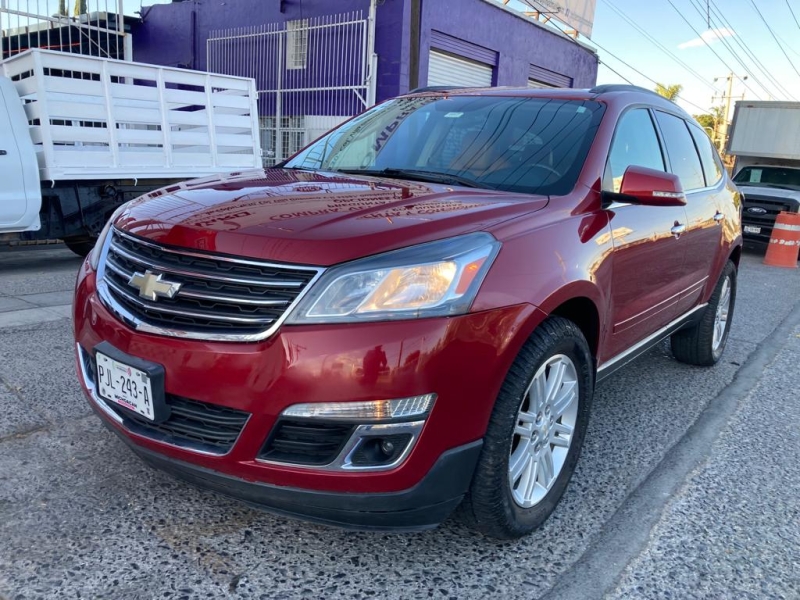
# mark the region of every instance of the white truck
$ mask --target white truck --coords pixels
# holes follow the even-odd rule
[[[122,203],[156,188],[191,178],[262,168],[256,91],[254,80],[45,50],[33,49],[0,63],[0,246],[28,241],[60,239],[77,254],[87,255],[109,215]]]
[[[740,101],[736,104],[727,151],[736,157],[734,168],[734,180],[744,197],[743,218],[743,231],[745,242],[768,245],[777,214],[782,211],[800,212],[800,102],[764,101]]]

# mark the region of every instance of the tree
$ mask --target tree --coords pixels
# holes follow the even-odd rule
[[[724,119],[724,106],[715,106],[710,108],[708,112],[703,114],[693,115],[693,117],[705,130],[717,146],[720,127]]]
[[[716,128],[716,121],[713,115],[708,113],[693,115],[693,117],[706,131],[708,135],[713,137],[714,132]]]
[[[683,90],[683,86],[680,84],[676,84],[666,85],[659,83],[656,84],[655,92],[671,101],[675,101]]]

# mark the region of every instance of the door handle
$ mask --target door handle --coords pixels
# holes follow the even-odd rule
[[[686,230],[686,225],[676,222],[674,226],[670,230],[677,240]]]
[[[713,217],[714,221],[718,223],[724,220],[724,214],[718,211],[717,211]]]
[[[7,151],[5,150],[0,150],[0,156],[4,156],[7,155]]]

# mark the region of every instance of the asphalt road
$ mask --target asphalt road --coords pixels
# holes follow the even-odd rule
[[[800,410],[800,271],[762,267],[758,254],[744,256],[732,336],[722,362],[713,369],[692,368],[673,361],[664,345],[600,385],[580,465],[562,503],[548,523],[531,537],[512,543],[497,543],[475,535],[453,521],[427,533],[396,535],[346,532],[265,514],[210,492],[200,491],[145,466],[91,414],[74,375],[69,300],[79,260],[60,248],[0,251],[0,599],[11,599],[300,598],[800,598]]]

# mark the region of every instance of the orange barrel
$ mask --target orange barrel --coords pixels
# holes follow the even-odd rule
[[[771,239],[763,262],[767,265],[788,268],[797,268],[798,254],[800,250],[800,213],[780,212],[777,218],[772,233]]]

